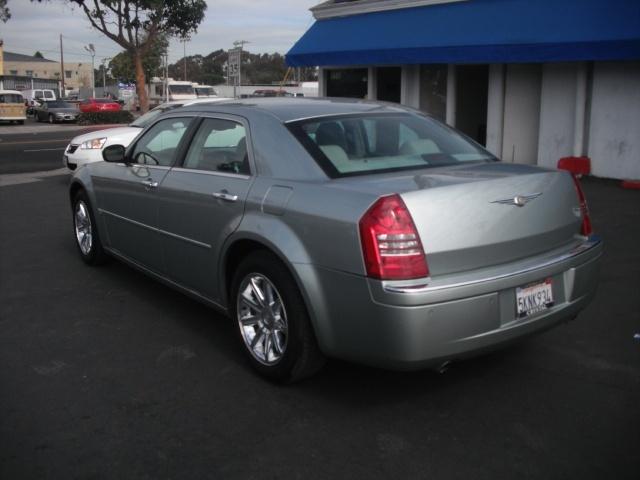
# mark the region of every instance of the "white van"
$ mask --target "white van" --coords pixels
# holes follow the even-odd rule
[[[33,113],[34,108],[41,105],[41,102],[37,100],[40,99],[47,101],[52,101],[56,100],[56,95],[54,90],[48,89],[26,89],[21,92],[27,103],[27,109],[29,114]]]

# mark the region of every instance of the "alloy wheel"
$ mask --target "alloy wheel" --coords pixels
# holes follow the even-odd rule
[[[244,343],[251,354],[258,362],[269,366],[277,364],[285,354],[288,341],[288,325],[286,311],[281,296],[272,282],[262,274],[252,272],[243,279],[238,290],[237,305],[237,318]]]
[[[91,251],[93,244],[92,226],[88,208],[84,201],[80,200],[76,204],[74,215],[74,222],[76,238],[80,249],[83,255],[89,255]]]

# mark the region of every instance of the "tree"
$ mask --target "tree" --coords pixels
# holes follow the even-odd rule
[[[0,20],[5,23],[11,18],[11,14],[7,6],[7,0],[0,0]]]
[[[155,0],[64,0],[79,6],[85,14],[92,26],[126,50],[133,60],[138,98],[143,112],[148,109],[148,98],[145,88],[146,80],[144,61],[159,36],[175,36],[184,38],[195,32],[202,21],[207,7],[205,0],[173,0],[169,1]]]
[[[39,51],[36,51],[33,56],[36,58],[40,58],[40,59],[44,58],[43,54]]]
[[[136,73],[134,59],[126,49],[112,58],[109,63],[109,69],[114,78],[126,83],[131,83],[135,81],[136,77]],[[143,60],[143,67],[145,78],[153,76],[158,74],[158,70],[162,63],[162,58],[166,53],[168,46],[168,40],[163,36],[158,38]]]

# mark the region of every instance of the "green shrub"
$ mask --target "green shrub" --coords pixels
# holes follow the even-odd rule
[[[123,110],[116,112],[100,112],[82,113],[79,115],[77,123],[81,125],[117,124],[127,124],[132,122],[134,118],[131,112]]]

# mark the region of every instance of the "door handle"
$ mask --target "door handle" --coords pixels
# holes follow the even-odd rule
[[[146,181],[141,181],[141,184],[145,186],[148,189],[154,189],[158,187],[159,183],[151,180],[144,180]]]
[[[215,198],[230,202],[235,202],[238,200],[238,196],[230,194],[224,191],[220,192],[217,192],[212,194],[214,198]]]

